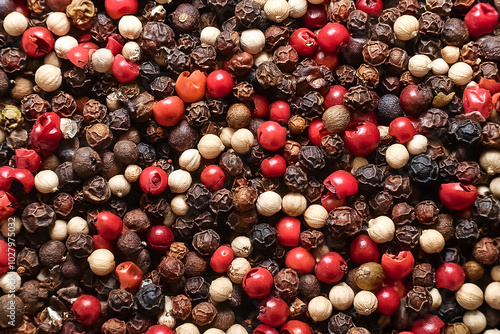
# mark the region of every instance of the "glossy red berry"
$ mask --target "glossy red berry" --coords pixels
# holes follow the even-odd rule
[[[34,150],[30,149],[21,148],[15,150],[15,154],[14,159],[17,168],[23,168],[28,170],[33,173],[41,166],[41,158]]]
[[[311,329],[309,325],[304,322],[296,320],[291,320],[287,322],[281,327],[280,334],[312,334]]]
[[[438,316],[428,313],[416,319],[413,324],[411,328],[411,332],[415,334],[442,334],[445,324]]]
[[[290,117],[291,111],[290,106],[286,101],[280,100],[278,100],[274,102],[269,106],[269,120],[277,122],[282,125],[286,125]]]
[[[283,147],[286,141],[286,132],[285,128],[278,123],[273,121],[266,121],[260,125],[257,131],[257,139],[259,143],[263,148],[271,151],[275,151]]]
[[[230,73],[224,70],[215,70],[208,75],[206,85],[207,83],[207,89],[209,94],[214,98],[221,98],[229,95],[232,91],[234,85],[234,81]]]
[[[278,241],[281,245],[289,247],[294,247],[298,246],[300,237],[301,227],[301,223],[299,219],[292,217],[285,217],[281,219],[276,223],[276,229]]]
[[[340,206],[345,205],[346,201],[345,197],[340,199],[336,197],[336,195],[330,191],[326,190],[324,194],[322,195],[321,200],[321,205],[329,212],[334,209]]]
[[[393,288],[389,287],[382,287],[376,294],[377,299],[378,303],[377,311],[383,314],[388,315],[392,315],[396,313],[399,309],[400,305],[400,298],[397,292]]]
[[[312,272],[316,264],[314,256],[308,251],[304,248],[300,247],[297,247],[292,249],[286,254],[285,263],[287,267],[293,269],[301,274],[306,274]]]
[[[258,319],[269,326],[276,327],[280,326],[284,324],[288,318],[289,314],[289,309],[288,304],[283,300],[272,296],[268,296],[260,301],[260,302]]]
[[[383,282],[382,287],[390,287],[395,290],[398,294],[399,298],[403,298],[407,295],[410,290],[410,288],[406,280],[404,279],[399,279],[395,280],[389,277],[386,277]]]
[[[342,51],[348,43],[350,36],[349,32],[346,27],[339,23],[328,23],[322,28],[318,34],[318,44],[321,49],[327,52],[334,53],[338,53]]]
[[[7,191],[9,190],[12,182],[12,180],[9,176],[12,171],[15,170],[11,167],[7,166],[0,166],[0,190]]]
[[[88,326],[93,324],[99,317],[101,312],[101,305],[98,299],[91,295],[83,294],[74,301],[72,306],[72,310],[77,320],[81,323]]]
[[[109,36],[107,41],[106,48],[107,49],[111,51],[114,56],[116,56],[121,53],[122,50],[125,42],[124,41],[122,37],[118,34],[114,34],[110,36]]]
[[[165,171],[159,167],[151,166],[144,169],[141,174],[139,178],[139,184],[141,188],[146,194],[157,195],[161,194],[166,190],[168,183],[168,177]]]
[[[430,89],[424,86],[412,84],[410,84],[403,89],[400,94],[399,102],[402,109],[409,114],[417,116],[419,115],[428,108],[432,101],[432,93]]]
[[[327,24],[328,20],[328,14],[326,8],[324,4],[314,4],[308,3],[307,10],[304,16],[302,17],[303,23],[306,28],[314,30],[322,27]]]
[[[48,156],[52,154],[57,150],[60,141],[63,137],[63,133],[60,129],[60,118],[55,112],[47,112],[47,113],[40,115],[34,124],[30,136],[31,144],[31,148],[43,156]]]
[[[43,27],[37,26],[28,29],[23,33],[22,38],[22,46],[25,53],[30,57],[38,58],[46,55],[52,51],[55,43],[54,37],[50,31]]]
[[[261,171],[264,177],[272,178],[277,177],[281,177],[286,171],[286,161],[281,155],[275,154],[276,155],[265,158],[261,163]]]
[[[416,133],[416,131],[411,120],[406,117],[397,117],[390,123],[389,128],[389,134],[397,139],[401,143],[405,143],[411,140]]]
[[[185,108],[184,103],[179,97],[175,96],[171,96],[159,101],[154,105],[153,110],[153,114],[155,119],[161,126],[168,127],[176,125],[184,116],[185,112]]]
[[[105,0],[105,3],[104,3],[106,11],[112,19],[118,19],[125,15],[134,14],[138,11],[138,0]]]
[[[230,265],[234,258],[234,254],[232,249],[227,246],[220,246],[212,255],[210,261],[210,265],[212,269],[217,273],[225,273]]]
[[[316,276],[318,279],[320,281],[327,284],[335,284],[339,282],[348,271],[348,267],[345,261],[338,253],[334,252],[329,252],[322,257],[320,261],[316,264],[315,271]]]
[[[321,141],[323,137],[327,136],[329,133],[325,128],[323,122],[321,118],[316,118],[316,119],[312,121],[308,128],[308,136],[310,140],[314,145],[319,146],[321,145]]]
[[[363,122],[355,123],[349,125],[345,131],[343,138],[345,146],[354,156],[365,156],[369,154],[374,151],[377,147],[380,141],[380,133],[376,125],[370,122]]]
[[[219,166],[215,165],[210,165],[205,167],[200,176],[201,181],[209,190],[214,191],[221,189],[223,187],[225,180],[225,174]]]
[[[336,197],[340,199],[358,193],[358,183],[355,177],[351,173],[342,170],[338,170],[329,175],[324,181],[323,183],[326,189],[333,193]]]
[[[343,105],[344,103],[344,96],[347,92],[347,91],[343,86],[339,85],[331,85],[328,92],[324,97],[324,101],[323,104],[326,109],[336,105]]]
[[[443,205],[445,205],[448,209],[453,210],[465,210],[470,208],[474,203],[478,195],[477,188],[472,185],[465,185],[461,183],[457,182],[455,183],[446,183],[441,185],[439,189],[439,197]]]
[[[381,0],[357,0],[356,3],[356,8],[366,13],[371,16],[379,16],[383,10],[383,1]]]
[[[134,263],[130,261],[126,261],[118,265],[115,270],[117,276],[120,283],[120,289],[128,290],[129,291],[133,291],[137,290],[141,286],[143,275],[143,273],[139,267]]]
[[[463,99],[463,104],[464,112],[467,114],[475,111],[479,111],[484,118],[490,118],[493,108],[492,97],[490,91],[477,85],[473,87],[469,87],[464,90]]]
[[[169,249],[174,240],[174,236],[170,228],[164,225],[155,225],[150,228],[147,235],[147,244],[150,249],[154,251],[163,253]]]
[[[96,220],[94,224],[100,236],[106,239],[110,239],[112,240],[117,238],[120,236],[123,229],[123,223],[121,218],[114,214],[108,211],[102,211],[96,216]]]
[[[370,262],[379,262],[380,258],[378,247],[378,244],[373,241],[368,235],[360,234],[350,245],[350,253],[351,259],[355,262],[359,264]]]
[[[9,193],[2,190],[0,190],[0,219],[6,218],[10,216],[14,213],[18,206],[18,202],[17,202],[16,198]]]
[[[445,288],[449,290],[454,291],[458,290],[464,283],[466,276],[464,271],[462,267],[455,263],[443,263],[436,271],[435,275],[436,281],[436,288]]]
[[[115,242],[115,239],[107,239],[98,234],[97,234],[93,236],[94,249],[106,249],[112,251],[113,251]]]
[[[387,276],[391,278],[396,280],[401,279],[407,276],[412,272],[415,262],[413,255],[410,251],[401,251],[396,255],[388,253],[383,254],[381,264]]]
[[[165,325],[156,325],[152,326],[147,330],[145,334],[175,334],[175,332],[167,326]]]
[[[249,270],[245,275],[242,281],[242,286],[244,290],[249,297],[258,299],[263,298],[269,294],[273,285],[273,277],[267,269],[259,267],[257,267]]]
[[[264,324],[260,324],[254,329],[253,334],[279,334],[279,332],[274,328],[268,325]]]
[[[326,52],[323,50],[319,49],[314,53],[312,57],[315,62],[320,65],[324,65],[325,66],[332,71],[334,71],[337,67],[339,62],[339,58],[337,54],[333,53]]]
[[[16,168],[16,169],[11,170],[8,176],[8,178],[12,180],[12,181],[16,181],[22,184],[25,193],[28,193],[33,189],[34,185],[34,176],[29,170],[25,169]]]
[[[139,75],[139,65],[135,63],[129,61],[125,59],[121,54],[116,55],[112,65],[112,72],[114,76],[119,82],[126,83],[135,80]]]
[[[88,49],[84,47],[79,45],[70,49],[67,53],[67,56],[71,63],[76,66],[80,68],[83,68],[88,64],[89,60],[89,51]]]
[[[253,105],[252,117],[259,118],[264,118],[268,113],[269,107],[269,103],[268,99],[264,96],[259,94],[252,94],[250,98]]]
[[[6,241],[2,240],[0,240],[0,275],[2,275],[9,271],[14,270],[15,270],[16,251],[15,248],[11,247]]]
[[[499,18],[497,10],[489,4],[485,3],[478,3],[470,9],[464,18],[464,22],[468,29],[470,35],[475,38],[487,34],[492,33],[494,30]]]
[[[306,28],[300,28],[295,30],[290,37],[290,44],[297,52],[301,56],[305,57],[310,56],[315,52],[318,47],[317,37],[312,31]]]

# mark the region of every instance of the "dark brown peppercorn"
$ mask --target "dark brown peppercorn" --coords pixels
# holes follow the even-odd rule
[[[451,11],[453,5],[452,0],[426,0],[426,6],[427,10],[429,10],[438,14],[439,16],[444,17],[448,15]]]
[[[164,256],[158,266],[158,272],[163,280],[168,283],[173,283],[179,281],[184,274],[185,269],[183,263],[179,259],[169,256]]]
[[[13,73],[25,70],[27,57],[23,50],[16,48],[12,48],[8,47],[10,48],[5,48],[1,51],[0,56],[0,66],[4,72],[9,73]]]
[[[52,204],[54,211],[58,214],[64,217],[68,216],[73,210],[74,206],[74,200],[72,196],[66,193],[60,193],[54,197]]]
[[[233,207],[233,196],[231,192],[227,189],[220,189],[212,194],[209,205],[211,210],[215,213],[222,212],[229,212]]]
[[[215,318],[217,314],[217,310],[214,305],[208,302],[203,302],[199,304],[198,304],[193,308],[192,312],[193,322],[198,325],[200,326],[204,326],[209,324],[212,323]]]
[[[57,265],[63,261],[64,256],[66,252],[66,247],[61,241],[51,240],[42,245],[40,248],[39,253],[40,260],[44,266],[50,268]]]
[[[382,65],[386,60],[389,54],[389,49],[387,44],[380,41],[369,41],[363,48],[363,58],[366,63],[370,65],[377,66]]]
[[[131,334],[140,334],[144,333],[151,327],[151,323],[149,319],[145,316],[138,313],[134,314],[133,318],[127,321],[126,325],[127,329],[127,332]]]
[[[342,23],[346,22],[349,16],[352,12],[356,10],[356,8],[353,1],[347,0],[339,0],[341,1],[336,1],[332,3],[330,3],[329,8],[330,16],[330,20],[334,22]]]
[[[243,0],[236,5],[234,14],[235,12],[236,21],[241,25],[247,28],[255,27],[261,17],[261,9],[259,5],[255,2],[251,0]]]
[[[85,201],[92,203],[105,203],[110,199],[111,195],[111,191],[108,183],[103,177],[99,176],[93,176],[84,183],[83,188],[83,197]]]
[[[219,247],[220,241],[220,236],[214,230],[211,229],[196,233],[193,238],[193,243],[192,241],[193,246],[200,255],[210,255]]]
[[[235,314],[234,312],[229,306],[225,305],[219,305],[217,308],[217,314],[214,320],[212,325],[216,328],[224,331],[229,329],[235,322]]]
[[[87,178],[96,174],[100,171],[102,163],[100,157],[96,151],[89,147],[84,147],[76,150],[73,156],[72,161],[72,168],[75,173],[79,176],[83,178]]]
[[[124,233],[119,236],[116,242],[116,246],[119,251],[124,255],[127,260],[135,260],[144,247],[139,236],[134,231],[130,231]]]
[[[194,6],[188,3],[181,3],[171,15],[170,18],[174,29],[176,33],[188,33],[198,28],[200,19],[200,15],[198,9]]]
[[[153,22],[151,21],[146,23],[143,27],[142,34],[140,40],[140,45],[144,52],[152,56],[158,55],[158,50],[162,47],[173,48],[175,45],[175,35],[173,30],[167,25],[161,22]]]
[[[66,248],[70,254],[77,258],[83,258],[87,257],[92,253],[94,246],[92,236],[78,233],[69,236],[66,240]]]
[[[299,287],[299,277],[296,271],[290,268],[286,268],[279,271],[274,277],[274,286],[277,291],[278,296],[288,302],[290,302],[297,295],[297,291]]]
[[[368,31],[367,24],[369,20],[369,15],[364,12],[360,10],[355,10],[350,12],[347,20],[347,27],[350,32],[352,37],[365,37]],[[352,0],[348,2],[352,5]],[[342,1],[337,2],[342,4]]]
[[[457,46],[459,47],[462,46],[469,41],[469,33],[467,27],[463,21],[459,19],[455,18],[451,18],[444,22],[441,34],[441,38],[446,45]]]
[[[417,0],[399,0],[397,7],[397,8],[401,14],[402,15],[409,15],[416,16],[417,12],[419,8],[419,4]]]
[[[429,292],[427,288],[420,286],[414,286],[412,290],[409,291],[406,300],[406,307],[410,310],[417,314],[424,314],[430,311],[432,304],[432,297]]]
[[[168,137],[168,141],[172,148],[177,151],[182,152],[188,149],[195,147],[198,140],[198,135],[196,131],[190,126],[186,120],[181,120],[177,125],[170,130]]]
[[[331,317],[328,322],[328,333],[331,334],[343,334],[348,332],[351,328],[355,327],[355,326],[351,317],[345,313],[339,312]]]
[[[323,233],[317,230],[309,229],[308,230],[301,232],[299,237],[300,245],[304,248],[308,250],[317,248],[319,246],[324,243],[324,237]]]
[[[25,247],[17,254],[16,263],[17,269],[17,273],[21,276],[31,276],[37,274],[40,270],[42,266],[39,260],[36,250],[31,248]]]
[[[439,210],[434,202],[429,200],[428,200],[418,203],[415,207],[415,211],[417,220],[422,224],[426,225],[430,225],[435,223],[436,222],[439,211]]]
[[[230,213],[227,219],[227,225],[234,231],[238,233],[246,233],[250,231],[257,222],[258,218],[256,209],[252,209],[247,211],[241,212],[234,211]]]
[[[188,252],[183,261],[185,266],[185,273],[187,277],[194,277],[203,275],[207,269],[208,264],[206,260],[201,257],[198,253],[194,251]]]
[[[373,195],[369,200],[369,204],[371,208],[376,215],[382,215],[390,211],[391,208],[393,204],[393,199],[392,195],[385,191],[381,191]]]
[[[414,248],[419,244],[420,234],[419,230],[415,226],[409,225],[404,225],[396,228],[395,235],[396,239],[403,249],[410,250]]]
[[[238,211],[242,212],[247,211],[255,207],[255,203],[258,197],[258,193],[256,189],[245,186],[241,186],[233,190],[232,195],[233,193],[233,207]]]
[[[56,215],[53,209],[49,206],[42,203],[36,202],[27,205],[22,214],[22,223],[24,228],[30,233],[45,232],[54,225],[56,219]]]
[[[413,285],[416,286],[426,287],[430,288],[434,287],[435,279],[435,275],[434,270],[431,264],[427,263],[421,263],[416,265],[413,269],[412,276]]]
[[[470,242],[474,241],[478,238],[479,234],[479,230],[477,225],[473,220],[465,219],[460,219],[455,228],[455,237],[460,243],[460,241],[465,242]]]
[[[276,25],[273,25],[268,28],[265,31],[266,48],[271,50],[284,45],[288,44],[290,36],[290,31],[284,27]]]
[[[140,209],[135,209],[126,213],[123,219],[123,223],[125,227],[132,231],[140,233],[140,232],[144,232],[149,228],[150,224],[150,220],[146,214]]]
[[[192,308],[190,299],[184,295],[178,295],[172,298],[172,314],[175,318],[183,320],[185,320],[191,313]]]
[[[306,299],[311,299],[319,295],[321,291],[320,283],[316,276],[309,274],[307,274],[300,277],[298,287],[298,294]]]
[[[375,110],[378,103],[379,97],[374,91],[370,91],[367,87],[361,86],[357,86],[350,88],[344,96],[344,105],[350,110],[361,113],[366,113]]]
[[[23,284],[18,293],[18,297],[24,302],[25,306],[24,312],[29,315],[34,315],[42,309],[47,300],[49,296],[49,291],[46,289],[40,286],[40,282],[37,280],[29,280]]]
[[[493,264],[498,261],[499,256],[500,252],[499,251],[497,242],[490,238],[486,237],[479,240],[474,246],[472,254],[475,260],[484,265],[488,265]]]
[[[396,75],[400,75],[404,72],[408,65],[409,57],[406,51],[398,47],[394,47],[389,50],[385,65],[388,71]]]

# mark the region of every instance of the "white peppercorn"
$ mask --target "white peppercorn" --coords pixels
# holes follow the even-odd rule
[[[488,305],[492,308],[496,310],[500,310],[500,282],[491,282],[486,288],[484,294],[485,300]]]
[[[141,60],[142,56],[142,50],[138,43],[137,43],[133,41],[126,42],[122,49],[122,54],[125,59],[130,61],[133,62],[137,62]]]
[[[240,284],[241,284],[243,279],[245,275],[251,268],[249,261],[242,257],[236,257],[231,263],[228,268],[227,270],[227,274],[230,279],[233,283]]]
[[[358,314],[367,316],[375,312],[378,306],[378,301],[374,293],[364,290],[357,293],[354,298],[353,304],[355,309]]]
[[[240,41],[240,45],[243,51],[247,52],[251,54],[256,54],[263,50],[265,46],[265,35],[261,30],[257,29],[248,29],[241,33]]]
[[[243,326],[239,324],[233,324],[226,332],[226,334],[247,334],[247,332]]]
[[[21,36],[28,27],[28,18],[22,14],[16,11],[14,11],[5,16],[3,23],[3,27],[6,33],[12,36]]]
[[[431,66],[433,74],[440,75],[444,75],[448,73],[449,67],[448,63],[442,58],[438,58],[433,61],[432,60]]]
[[[483,291],[476,285],[472,283],[464,283],[461,287],[456,293],[456,299],[460,306],[467,310],[474,310],[478,308],[482,305],[483,301]]]
[[[123,197],[129,194],[129,193],[131,189],[131,185],[128,181],[126,177],[123,175],[119,174],[114,176],[108,180],[108,182],[111,192],[118,197]]]
[[[138,17],[131,15],[124,15],[120,20],[118,24],[118,28],[119,32],[124,38],[133,40],[138,38],[142,31],[142,24]]]
[[[50,12],[47,17],[46,25],[48,30],[50,31],[55,35],[59,36],[63,36],[67,34],[70,30],[71,26],[71,22],[67,16],[64,12]]]
[[[477,310],[472,310],[474,311],[468,311],[464,313],[463,318],[463,322],[469,329],[471,334],[476,334],[480,333],[486,328],[487,324],[487,320],[485,315],[481,312]]]
[[[68,59],[67,52],[78,45],[78,42],[76,38],[73,37],[68,35],[69,36],[63,36],[58,38],[55,42],[54,46],[54,50],[59,58],[66,59]]]
[[[410,58],[408,64],[408,68],[411,74],[416,77],[424,77],[431,70],[432,66],[431,67],[432,62],[431,60],[428,56],[419,54],[414,56]]]
[[[307,225],[312,228],[315,229],[319,229],[325,226],[327,218],[328,218],[328,211],[321,205],[317,204],[313,204],[308,207],[304,213],[304,219]]]
[[[201,161],[201,157],[200,152],[196,149],[189,149],[181,153],[179,160],[179,166],[184,169],[191,172],[196,170],[199,168]]]
[[[219,137],[213,134],[205,134],[199,141],[197,146],[198,150],[202,157],[206,159],[213,159],[219,156],[220,153],[224,151],[225,147]]]
[[[412,39],[418,35],[419,25],[418,19],[411,15],[402,15],[395,21],[394,26],[394,31],[396,38],[402,41],[407,41]]]
[[[289,15],[289,3],[285,0],[268,0],[264,6],[264,11],[268,19],[274,22],[280,23],[286,19]]]
[[[472,67],[466,63],[462,62],[457,62],[451,66],[448,72],[448,76],[455,84],[460,86],[468,84],[472,79],[474,73]]]
[[[219,329],[215,328],[210,328],[206,330],[203,334],[225,334],[225,332]]]
[[[500,265],[496,265],[494,266],[493,266],[490,272],[491,277],[493,281],[500,282]]]
[[[321,296],[317,296],[312,299],[308,304],[308,312],[310,316],[314,322],[324,321],[330,317],[333,311],[332,303],[325,297]]]
[[[253,64],[254,67],[258,67],[260,65],[265,62],[273,61],[273,56],[267,52],[266,51],[262,51],[254,55],[254,59]]]
[[[175,215],[181,216],[184,215],[189,211],[189,207],[186,201],[184,193],[176,196],[172,199],[170,206],[172,211]]]
[[[0,277],[0,289],[6,294],[11,293],[15,293],[19,290],[21,286],[22,280],[19,274],[15,271],[11,271],[4,274]]]
[[[454,46],[445,46],[441,51],[441,55],[442,59],[446,61],[450,65],[455,63],[459,60],[460,54],[460,50],[458,47]]]
[[[211,284],[209,290],[209,294],[212,301],[219,302],[223,302],[231,298],[233,290],[233,284],[229,278],[223,276],[213,280]]]
[[[91,60],[92,66],[96,71],[100,73],[104,73],[110,70],[112,66],[114,60],[114,56],[111,51],[111,50],[104,48],[103,48],[96,50],[91,56]]]
[[[229,127],[223,127],[219,135],[220,138],[226,148],[231,148],[231,141],[232,137],[236,130]]]
[[[130,183],[136,182],[139,178],[142,172],[142,168],[136,165],[128,165],[125,170],[124,175],[125,179]]]
[[[245,236],[237,236],[231,243],[231,248],[235,256],[240,257],[248,257],[251,253],[253,249],[253,247],[250,238],[249,238]]]
[[[445,240],[442,234],[438,231],[434,229],[427,229],[422,231],[419,241],[420,246],[423,251],[430,254],[437,253],[441,252],[444,248],[445,244]]]
[[[21,230],[22,226],[22,222],[20,218],[17,216],[12,216],[4,218],[0,221],[1,231],[2,234],[6,237],[13,234],[11,233],[13,232],[17,235]]]
[[[174,193],[183,193],[187,191],[191,185],[192,181],[192,178],[190,173],[184,170],[180,169],[176,170],[175,170],[169,174],[168,179],[168,186],[171,192]]]
[[[428,144],[428,139],[424,136],[420,134],[416,134],[411,140],[406,143],[408,152],[411,154],[416,155],[426,152]]]
[[[350,308],[353,303],[354,299],[354,292],[350,286],[343,282],[332,287],[329,293],[329,299],[334,309],[341,311],[344,311]]]
[[[368,233],[371,239],[377,243],[383,243],[391,241],[393,239],[395,231],[395,226],[393,220],[386,216],[379,216],[378,218],[372,219],[368,222]]]
[[[52,92],[56,90],[61,86],[62,82],[62,76],[61,69],[55,66],[48,64],[44,64],[37,69],[35,73],[35,81],[38,86],[43,90],[47,92]]]
[[[217,38],[220,34],[221,32],[218,28],[211,26],[207,26],[201,31],[200,35],[200,39],[201,43],[208,45],[214,45]]]
[[[254,140],[255,140],[254,136],[251,131],[245,128],[241,128],[234,132],[231,138],[231,146],[234,150],[236,153],[243,154],[247,153],[251,148],[254,144]]]
[[[432,303],[431,310],[435,310],[439,308],[440,307],[442,302],[442,298],[440,293],[438,289],[434,288],[433,288],[430,290],[430,294],[432,298]]]
[[[43,170],[38,173],[34,178],[35,188],[41,193],[47,194],[57,192],[59,184],[59,180],[57,175],[54,171],[50,170]]]
[[[409,153],[405,146],[401,144],[393,144],[388,147],[386,153],[386,160],[389,166],[395,169],[403,168],[407,163],[409,159]]]
[[[89,264],[89,266],[93,273],[99,276],[104,276],[110,274],[114,270],[115,266],[114,256],[112,252],[107,249],[98,249],[93,251],[87,260]]]
[[[86,220],[78,216],[75,216],[68,221],[67,225],[67,229],[68,235],[79,234],[77,233],[85,234],[89,234],[89,229],[88,224]]]
[[[305,211],[307,207],[307,200],[304,195],[300,193],[294,192],[296,193],[289,193],[284,196],[282,200],[282,210],[289,216],[294,217],[302,215]]]
[[[277,213],[281,210],[282,206],[282,200],[280,195],[273,191],[267,191],[259,195],[257,199],[256,206],[257,210],[260,214],[264,216],[269,217]]]
[[[67,223],[66,221],[62,220],[56,220],[54,224],[49,230],[49,235],[52,240],[64,241],[68,236]]]
[[[491,149],[487,150],[484,150],[481,154],[479,158],[479,163],[482,169],[486,171],[489,175],[494,175],[500,172],[500,151],[495,149]]]
[[[176,334],[200,334],[199,330],[197,326],[191,323],[183,323],[176,328],[175,331]]]
[[[308,6],[308,4],[307,0],[290,0],[288,1],[289,7],[289,16],[293,18],[298,18],[302,17],[306,14]]]

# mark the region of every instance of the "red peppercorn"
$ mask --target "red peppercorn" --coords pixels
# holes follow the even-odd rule
[[[157,252],[161,252],[162,253],[168,250],[173,242],[174,241],[174,237],[173,233],[170,228],[164,225],[155,225],[150,228],[147,235],[147,244],[149,248]]]
[[[168,183],[168,177],[165,171],[159,167],[151,166],[144,169],[141,174],[139,178],[139,184],[141,188],[146,194],[157,195],[161,194],[166,190]]]
[[[99,317],[101,312],[101,305],[99,301],[96,297],[87,294],[83,294],[74,301],[72,306],[72,310],[77,320],[81,323],[88,326],[93,324]]]
[[[266,121],[260,125],[257,131],[257,139],[260,145],[264,148],[271,151],[275,151],[283,147],[286,141],[286,132],[285,128],[278,123],[273,121]]]
[[[175,96],[170,96],[166,98],[157,102],[153,108],[153,114],[155,119],[161,126],[168,127],[176,125],[184,116],[185,112],[185,108],[184,103],[179,97]]]
[[[96,217],[95,226],[97,230],[99,235],[104,238],[113,240],[119,237],[123,229],[123,223],[121,218],[114,214],[108,211],[101,211]]]
[[[314,269],[315,263],[315,258],[310,252],[305,249],[301,247],[297,247],[292,249],[287,253],[285,261],[286,266],[293,269],[299,273],[304,274],[310,273]]]
[[[340,199],[358,193],[358,183],[354,176],[350,173],[342,170],[338,170],[329,175],[323,182],[324,186],[338,198]]]
[[[466,275],[462,267],[455,263],[443,263],[436,271],[435,277],[436,279],[436,288],[445,288],[449,290],[454,291],[458,290],[464,283]]]
[[[475,111],[479,111],[484,118],[489,118],[491,115],[493,107],[492,98],[490,91],[486,89],[482,88],[478,85],[473,87],[469,87],[464,90],[463,99],[463,105],[465,114]]]
[[[12,171],[15,170],[11,167],[7,166],[1,166],[0,169],[0,190],[7,191],[9,190],[12,182],[12,180],[9,176]]]
[[[395,280],[389,277],[386,277],[383,282],[382,287],[390,287],[395,290],[398,294],[400,298],[404,298],[408,293],[410,291],[410,287],[405,279],[401,279]]]
[[[279,334],[279,332],[274,328],[268,325],[262,324],[260,324],[254,329],[253,334]]]
[[[253,105],[252,117],[259,118],[263,118],[267,115],[269,108],[269,103],[267,98],[262,95],[258,94],[252,94],[250,98]]]
[[[119,54],[120,55],[116,55],[112,65],[112,72],[114,76],[119,82],[126,83],[135,80],[139,75],[139,65],[130,61],[126,60],[123,56]]]
[[[215,70],[208,75],[207,80],[207,89],[209,94],[214,98],[221,98],[229,95],[232,91],[234,85],[234,81],[230,73],[224,70]]]
[[[400,298],[397,292],[393,288],[389,287],[383,287],[378,291],[376,295],[378,303],[377,311],[383,314],[388,315],[392,315],[396,313],[399,309],[400,305]]]
[[[406,117],[397,117],[390,123],[389,128],[389,134],[392,136],[397,138],[400,143],[405,143],[411,140],[416,133],[415,128],[411,120]]]
[[[124,289],[130,291],[134,291],[138,289],[141,285],[143,276],[143,273],[139,267],[134,263],[130,261],[126,261],[118,265],[115,270],[120,284],[120,289]]]
[[[288,121],[291,113],[290,106],[286,101],[280,100],[278,100],[274,102],[269,106],[269,120],[278,122],[279,124],[283,125],[287,124]]]
[[[328,92],[324,97],[324,101],[323,104],[326,109],[336,105],[343,105],[344,103],[344,96],[347,92],[347,91],[343,86],[339,85],[331,85]]]
[[[259,299],[267,296],[270,292],[273,285],[273,277],[269,271],[265,268],[257,267],[249,270],[245,275],[242,281],[242,286],[244,290],[249,297]]]
[[[465,210],[470,208],[474,203],[478,195],[476,187],[472,185],[465,185],[461,183],[455,182],[457,183],[450,183],[442,184],[439,189],[439,197],[441,201],[448,209],[453,210]]]
[[[414,321],[413,325],[410,330],[415,334],[441,334],[445,324],[438,316],[431,314],[425,314]]]
[[[356,3],[356,8],[366,13],[371,16],[379,16],[383,10],[383,1],[381,0],[357,0]]]
[[[364,235],[362,234],[357,237],[350,245],[350,253],[351,259],[355,262],[359,264],[370,262],[379,262],[380,258],[378,247],[378,244],[373,241],[368,235]]]
[[[92,42],[87,41],[79,44],[79,46],[84,48],[88,50],[90,55],[94,53],[95,51],[99,49],[99,46],[96,44]],[[89,40],[91,37],[90,35]]]
[[[275,154],[274,156],[268,157],[263,160],[260,165],[261,171],[264,177],[272,178],[273,177],[281,177],[286,171],[286,161],[281,155]]]
[[[317,37],[312,31],[306,28],[300,28],[295,30],[290,37],[290,44],[297,52],[301,56],[305,57],[310,56],[315,52],[318,47]]]
[[[413,255],[410,251],[401,251],[396,255],[388,253],[383,254],[381,264],[387,276],[391,278],[396,280],[401,279],[407,276],[412,272],[414,265],[415,261]]]
[[[26,169],[17,168],[12,170],[11,170],[8,176],[9,179],[17,181],[21,183],[26,193],[28,193],[33,189],[34,185],[34,179],[33,175],[30,171]]]
[[[350,124],[345,131],[343,138],[345,146],[353,155],[358,156],[365,156],[369,154],[374,151],[377,147],[380,141],[380,133],[376,125],[370,122],[363,121],[358,123]]]
[[[328,14],[326,8],[324,4],[314,4],[308,3],[307,11],[303,17],[302,16],[304,26],[309,29],[317,29],[322,27],[326,25],[328,21]]]
[[[175,334],[174,331],[167,326],[165,325],[156,325],[152,326],[147,330],[145,334]]]
[[[487,34],[492,33],[497,25],[499,16],[497,11],[494,7],[489,4],[485,3],[478,3],[470,9],[464,18],[464,22],[468,29],[471,36],[475,38]]]
[[[89,50],[83,46],[79,45],[70,49],[67,53],[67,56],[70,61],[76,66],[80,68],[83,68],[88,64],[89,60]]]
[[[51,32],[43,27],[38,26],[27,29],[23,34],[22,39],[22,46],[25,53],[30,57],[38,58],[46,55],[52,51],[54,46],[55,42],[54,38]]]
[[[14,213],[18,206],[18,203],[14,196],[13,196],[9,193],[2,190],[0,190],[0,219],[2,219],[10,216]]]
[[[39,155],[35,151],[30,149],[21,148],[15,150],[15,154],[14,158],[17,168],[23,168],[28,170],[33,173],[41,166],[41,159]]]
[[[227,246],[220,246],[212,255],[210,261],[210,265],[213,270],[217,273],[225,273],[230,265],[234,258],[234,254],[232,249]]]
[[[312,334],[311,329],[308,324],[304,322],[296,320],[291,320],[287,322],[281,327],[280,334]]]
[[[317,64],[326,66],[326,67],[332,71],[333,71],[337,68],[339,60],[338,55],[333,53],[329,53],[319,49],[314,53],[312,58]]]
[[[14,247],[9,246],[9,245],[6,241],[2,240],[0,240],[0,275],[2,275],[11,270],[15,270],[14,265],[16,257],[16,251]]]
[[[286,302],[280,298],[276,298],[272,296],[268,296],[260,301],[260,302],[258,319],[269,326],[276,327],[280,326],[284,324],[288,318],[289,314],[289,308]]]
[[[334,209],[340,206],[345,205],[346,201],[346,197],[339,199],[337,198],[335,194],[327,190],[326,190],[324,194],[322,195],[321,200],[321,205],[329,212]]]
[[[310,140],[314,145],[319,146],[321,145],[321,141],[323,137],[327,136],[329,133],[325,128],[323,122],[321,118],[317,118],[311,122],[308,128],[308,136]]]
[[[55,112],[47,112],[47,113],[40,115],[34,124],[30,136],[31,144],[31,148],[43,156],[48,156],[52,154],[57,150],[60,141],[63,137],[63,133],[60,129],[60,118]]]
[[[316,264],[315,271],[316,276],[318,279],[320,281],[327,284],[335,284],[339,282],[347,271],[348,269],[347,265],[345,261],[338,253],[334,252],[329,252],[322,257],[320,261]]]
[[[106,11],[112,19],[118,19],[125,15],[134,14],[138,11],[138,4],[137,0],[105,0],[105,3],[104,3]]]
[[[113,239],[107,239],[98,234],[97,234],[93,236],[94,249],[106,249],[112,251],[113,251],[114,247],[115,240]]]
[[[294,247],[298,246],[300,237],[301,223],[297,218],[291,217],[285,217],[281,219],[276,223],[276,229],[278,241],[281,245],[285,246]]]
[[[109,35],[107,42],[106,49],[110,50],[114,56],[120,54],[122,50],[124,45],[124,41],[122,37],[118,34],[114,34],[110,36]]]
[[[201,181],[209,190],[214,191],[221,189],[223,187],[225,180],[225,174],[219,166],[215,165],[210,165],[205,167],[200,176]]]
[[[328,23],[322,28],[318,34],[318,44],[321,49],[327,52],[334,53],[338,53],[342,51],[345,47],[350,37],[349,31],[346,28],[346,27],[339,23]]]

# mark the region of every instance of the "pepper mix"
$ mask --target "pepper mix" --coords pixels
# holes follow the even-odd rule
[[[500,95],[498,1],[448,0],[241,0],[144,1],[130,0],[8,0],[0,2],[0,259],[0,326],[5,333],[208,334],[358,334],[373,333],[454,334],[499,333],[500,315],[500,171]]]

